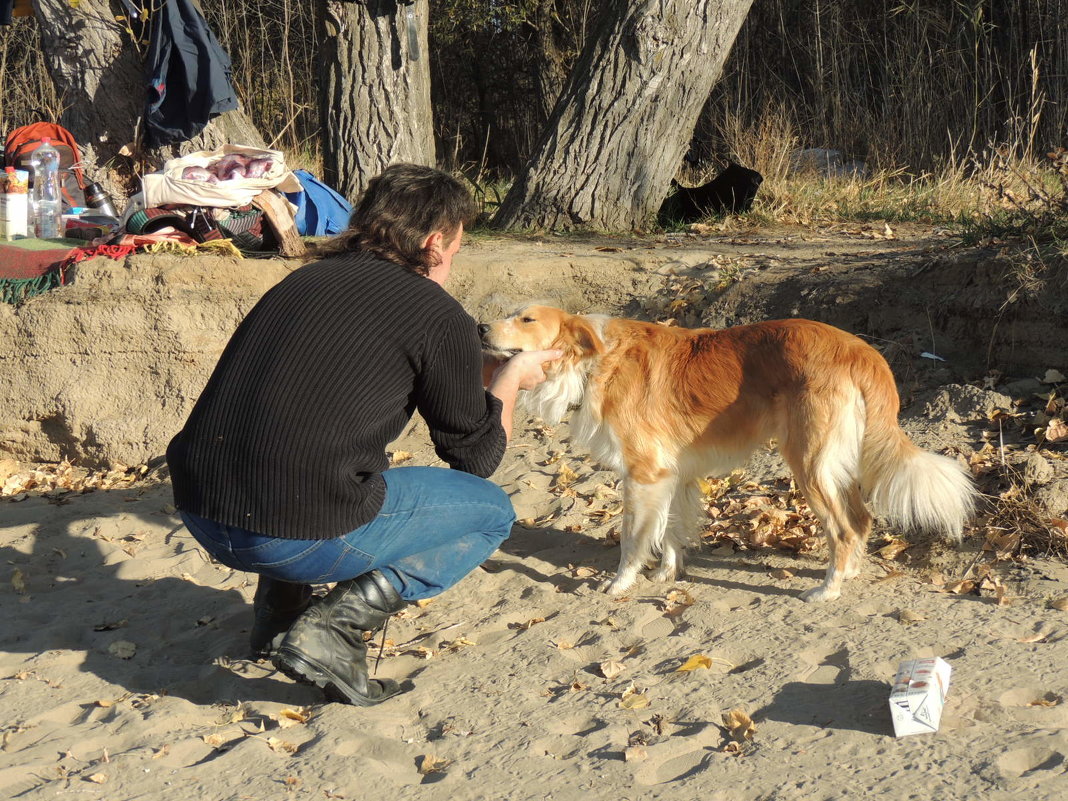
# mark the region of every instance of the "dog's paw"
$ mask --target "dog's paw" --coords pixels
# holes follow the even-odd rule
[[[618,596],[622,595],[630,589],[634,583],[634,578],[629,578],[617,575],[616,577],[603,580],[598,586],[598,590],[612,596]]]
[[[801,593],[800,598],[804,601],[810,603],[816,603],[834,600],[840,597],[841,593],[840,589],[831,590],[825,585],[821,585]]]
[[[860,575],[862,571],[862,565],[858,559],[850,562],[843,574],[843,580],[846,580],[854,578]]]
[[[667,583],[674,583],[681,573],[674,566],[668,567],[661,566],[652,571],[649,575],[649,579],[654,582]]]

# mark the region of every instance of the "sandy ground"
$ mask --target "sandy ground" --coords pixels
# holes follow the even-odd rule
[[[253,587],[249,576],[208,562],[175,517],[166,476],[154,471],[135,484],[90,492],[28,493],[17,501],[0,500],[2,643],[0,647],[0,796],[13,798],[186,799],[366,798],[457,799],[842,799],[1061,799],[1068,796],[1068,703],[1064,701],[1068,638],[1068,567],[1055,557],[1000,559],[982,547],[998,520],[983,520],[958,549],[923,540],[904,550],[880,529],[871,544],[869,565],[835,603],[806,605],[796,596],[822,579],[825,552],[808,537],[794,550],[757,546],[762,511],[791,501],[786,470],[767,453],[710,503],[721,524],[691,556],[688,579],[666,587],[642,579],[628,598],[610,599],[593,588],[616,565],[619,498],[616,478],[569,449],[567,425],[551,430],[523,421],[495,478],[511,495],[521,521],[500,552],[447,594],[395,616],[385,634],[378,674],[410,681],[410,691],[374,709],[325,704],[314,689],[293,683],[245,655]],[[1010,386],[987,390],[953,385],[920,392],[905,412],[906,429],[925,447],[958,454],[981,472],[991,419],[1016,396]],[[937,654],[952,664],[952,684],[938,733],[895,739],[887,701],[898,661]],[[393,447],[398,464],[437,464],[418,419]],[[1034,452],[1030,470],[1046,485],[1064,473],[1063,447]],[[723,718],[738,709],[753,719],[752,739],[736,740]],[[694,656],[708,657],[697,670],[678,670]]]

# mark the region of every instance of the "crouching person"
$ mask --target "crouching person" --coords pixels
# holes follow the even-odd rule
[[[438,595],[480,565],[509,534],[515,514],[504,491],[486,479],[499,465],[510,431],[516,393],[544,381],[542,363],[561,355],[556,351],[517,354],[484,378],[477,324],[443,288],[474,206],[466,187],[443,172],[415,165],[393,165],[371,181],[353,211],[349,228],[323,249],[324,257],[291,273],[263,296],[235,331],[189,417],[167,450],[176,506],[192,536],[222,565],[259,574],[250,644],[257,657],[270,655],[276,667],[291,678],[320,686],[332,700],[373,706],[401,691],[397,682],[369,677],[364,634],[378,629],[407,602]],[[389,469],[385,447],[400,434],[416,410],[425,419],[438,456],[452,468],[410,467]],[[335,583],[328,595],[312,598],[311,584]]]

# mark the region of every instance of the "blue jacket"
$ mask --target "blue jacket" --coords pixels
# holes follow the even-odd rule
[[[146,59],[147,75],[149,83],[145,120],[146,143],[152,148],[191,139],[200,133],[212,117],[238,108],[237,98],[230,81],[231,62],[200,13],[190,0],[163,0],[159,8],[152,11],[150,44]]]

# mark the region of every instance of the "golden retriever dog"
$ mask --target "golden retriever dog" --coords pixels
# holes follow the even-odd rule
[[[570,413],[573,441],[623,477],[623,510],[619,571],[600,588],[615,596],[627,592],[653,555],[661,557],[651,579],[672,582],[683,570],[683,557],[699,506],[698,477],[723,476],[744,464],[754,449],[774,439],[801,490],[825,529],[830,559],[824,583],[801,594],[805,601],[826,601],[840,597],[843,580],[859,574],[873,519],[868,507],[900,528],[932,530],[957,542],[974,505],[975,489],[967,472],[952,459],[916,447],[897,424],[899,401],[893,376],[884,358],[862,339],[828,325],[804,319],[777,320],[719,330],[678,328],[597,315],[573,315],[548,306],[530,306],[506,319],[479,326],[485,351],[502,358],[526,350],[562,348],[564,357],[546,365],[547,380],[528,393],[525,402],[530,411],[552,425]]]

